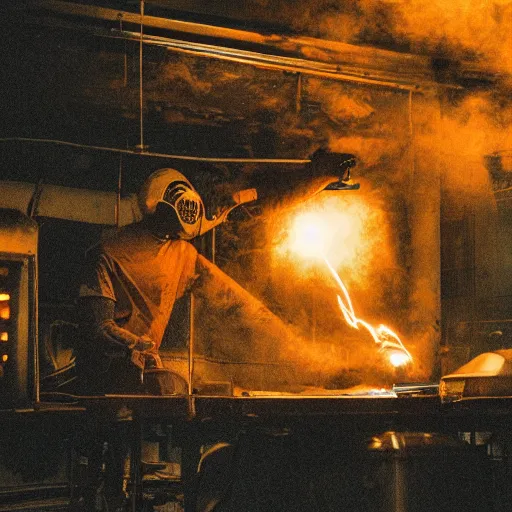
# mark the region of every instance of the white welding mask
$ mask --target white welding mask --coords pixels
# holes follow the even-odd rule
[[[175,211],[179,225],[178,238],[189,240],[199,235],[202,231],[201,227],[204,220],[204,205],[200,196],[186,177],[175,169],[166,168],[157,171],[150,175],[139,192],[139,205],[144,216],[154,214],[159,203],[164,203]]]
[[[230,211],[240,204],[255,200],[257,196],[256,190],[252,189],[243,190],[233,194],[231,203],[220,209],[212,219],[207,219],[205,215],[205,208],[201,197],[187,178],[176,169],[166,168],[157,171],[150,175],[142,187],[138,197],[141,210],[144,216],[154,214],[159,203],[163,203],[174,209],[180,228],[177,237],[186,240],[190,240],[197,236],[205,233],[225,220]]]

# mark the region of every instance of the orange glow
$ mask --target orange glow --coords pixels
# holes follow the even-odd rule
[[[342,296],[338,295],[338,303],[345,320],[352,328],[359,329],[360,326],[364,327],[372,337],[374,341],[379,347],[379,351],[386,353],[391,364],[396,367],[403,366],[412,361],[412,357],[403,344],[398,335],[386,326],[381,324],[376,328],[356,316],[353,307],[347,288],[329,261],[325,258],[324,260],[326,264],[342,292]]]
[[[389,246],[385,208],[374,198],[351,196],[342,197],[337,193],[323,192],[322,196],[310,201],[294,219],[288,221],[288,227],[282,243],[277,249],[281,256],[294,254],[312,262],[322,261],[328,268],[335,280],[341,292],[336,298],[344,319],[349,326],[360,331],[361,327],[370,334],[380,352],[393,367],[400,367],[412,362],[412,356],[403,344],[398,335],[385,325],[375,326],[356,316],[348,290],[336,271],[334,267],[346,269],[351,280],[360,283],[365,281],[366,273],[370,272],[377,256],[379,265],[389,264],[392,258],[388,249]]]
[[[0,335],[0,342],[7,342],[8,340],[8,333],[6,332],[1,332]]]
[[[8,320],[10,317],[10,304],[9,306],[10,295],[6,293],[0,293],[0,319],[3,320]]]
[[[283,242],[275,249],[282,255],[301,257],[304,262],[326,257],[337,267],[341,265],[348,268],[361,275],[375,254],[376,245],[380,248],[380,256],[383,257],[383,240],[386,236],[385,225],[383,214],[377,206],[371,205],[363,199],[354,196],[343,198],[338,193],[322,192],[322,194],[307,202],[299,214],[296,209],[291,217],[285,221],[285,227],[281,235]]]
[[[2,362],[4,362],[4,363],[8,361],[8,355],[4,354],[3,356],[2,354]]]
[[[490,1],[474,0],[452,0],[448,3],[444,0],[409,0],[395,2],[397,16],[400,20],[400,24],[395,27],[396,34],[414,41],[420,41],[431,48],[435,48],[442,42],[449,44],[453,52],[463,48],[475,50],[479,55],[502,68],[510,68],[512,62],[509,49],[511,42],[510,28],[511,14],[510,0],[494,0]]]

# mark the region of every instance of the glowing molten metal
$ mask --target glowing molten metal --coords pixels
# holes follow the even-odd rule
[[[292,233],[292,250],[307,257],[321,257],[341,290],[341,294],[337,296],[339,306],[344,318],[348,325],[355,329],[365,328],[378,346],[380,351],[386,354],[391,365],[395,367],[403,366],[412,361],[412,356],[403,344],[398,335],[386,326],[381,324],[377,328],[357,317],[354,310],[347,288],[325,255],[328,250],[329,233],[326,224],[331,225],[326,219],[315,213],[305,213],[296,219]],[[350,219],[338,216],[336,224],[337,229],[350,233],[351,227]]]

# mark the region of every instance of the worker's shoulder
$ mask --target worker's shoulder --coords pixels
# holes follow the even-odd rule
[[[121,247],[126,248],[139,243],[149,236],[148,230],[140,222],[131,224],[118,228],[106,231],[102,234],[102,238],[100,244],[100,248],[107,253],[110,251]]]
[[[121,228],[108,228],[102,232],[100,240],[86,250],[86,258],[90,260],[97,260],[98,258],[114,254],[117,248],[133,245],[136,240],[140,238],[140,227],[135,227],[135,223]]]

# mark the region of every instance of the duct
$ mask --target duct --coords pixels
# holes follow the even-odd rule
[[[38,186],[30,183],[2,181],[0,185],[0,207],[14,209],[24,212],[33,209],[33,215],[63,219],[73,221],[107,225],[116,225],[116,211],[117,193],[82,189],[45,184]],[[121,199],[119,206],[119,227],[140,220],[141,216],[136,197],[132,194]],[[37,190],[38,197],[37,204],[32,204]]]

